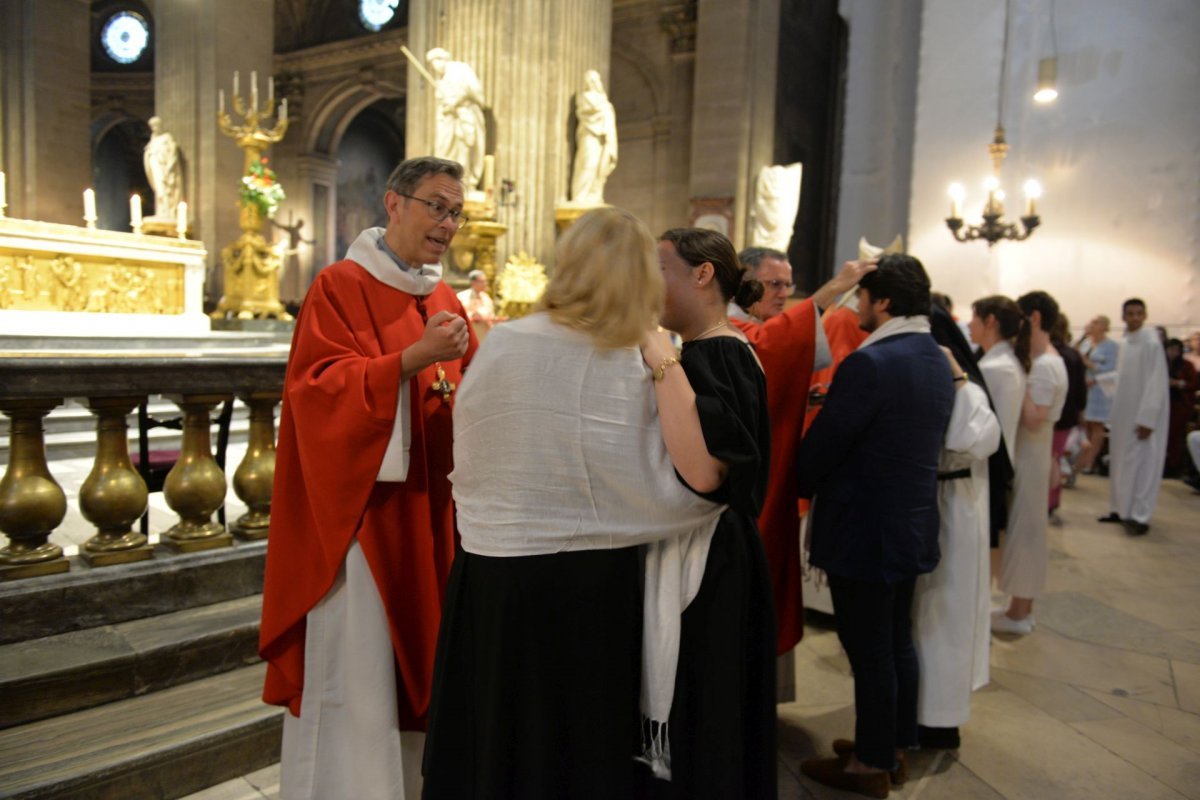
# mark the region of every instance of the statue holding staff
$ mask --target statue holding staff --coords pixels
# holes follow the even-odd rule
[[[434,87],[438,111],[434,149],[435,156],[458,162],[464,167],[464,183],[469,190],[476,189],[483,174],[486,128],[483,110],[484,95],[481,83],[474,69],[467,63],[453,60],[449,52],[442,48],[433,48],[426,53],[427,70],[405,46],[401,49],[417,71]]]

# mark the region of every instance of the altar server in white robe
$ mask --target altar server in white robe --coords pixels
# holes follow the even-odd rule
[[[1169,416],[1169,387],[1165,354],[1156,332],[1145,325],[1147,314],[1145,303],[1134,297],[1123,304],[1123,311],[1126,333],[1118,355],[1117,384],[1110,415],[1110,515],[1101,518],[1101,522],[1123,522],[1129,534],[1142,535],[1148,531],[1161,483],[1166,450]]]
[[[983,388],[969,380],[967,372],[944,346],[955,378],[956,395],[938,466],[939,545],[942,558],[934,571],[917,579],[913,616],[920,671],[918,706],[919,733],[923,746],[958,747],[958,727],[968,722],[971,692],[988,683],[990,582],[989,567],[989,513],[988,457],[1001,446],[1001,427]]]

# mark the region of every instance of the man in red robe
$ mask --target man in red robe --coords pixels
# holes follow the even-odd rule
[[[768,408],[772,432],[769,482],[763,508],[758,521],[772,578],[777,626],[777,647],[780,654],[788,653],[803,637],[803,615],[796,454],[803,429],[813,371],[829,363],[827,344],[819,322],[820,312],[857,284],[860,277],[874,268],[872,261],[847,261],[837,275],[808,298],[787,307],[786,302],[795,287],[791,265],[783,252],[762,248],[749,248],[738,256],[754,278],[764,283],[765,295],[748,313],[739,315],[732,309],[730,318],[753,345],[766,375]]]
[[[402,162],[389,178],[384,198],[388,226],[363,231],[342,260],[320,271],[304,299],[293,337],[280,427],[263,599],[260,653],[268,664],[263,700],[286,707],[280,790],[288,797],[417,797],[420,791],[420,751],[426,722],[444,587],[454,554],[455,535],[450,483],[453,391],[477,344],[460,302],[442,280],[439,263],[463,220],[462,166],[444,159],[418,158]]]

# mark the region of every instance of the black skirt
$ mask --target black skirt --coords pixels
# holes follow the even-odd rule
[[[635,792],[635,750],[638,744],[641,631],[641,560],[637,548],[496,559],[459,551],[449,578],[437,652],[423,772],[425,800],[548,800],[629,798]]]

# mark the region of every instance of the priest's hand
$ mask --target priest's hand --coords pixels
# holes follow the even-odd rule
[[[846,261],[837,275],[817,290],[812,297],[814,303],[820,311],[828,308],[838,297],[854,288],[863,276],[876,269],[877,259]]]
[[[1139,440],[1145,440],[1149,438],[1153,432],[1153,429],[1145,426],[1138,425],[1136,428],[1136,434]]]
[[[441,361],[450,361],[461,358],[466,353],[469,343],[469,333],[466,320],[460,316],[448,311],[440,311],[428,320],[422,337],[403,351],[402,358],[402,378],[407,378],[424,368]]]

